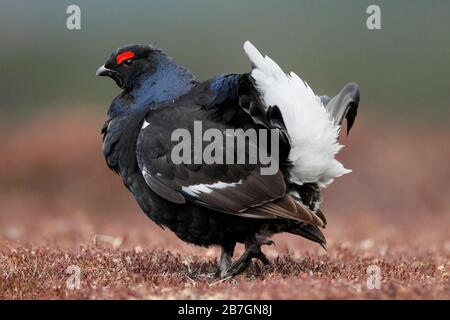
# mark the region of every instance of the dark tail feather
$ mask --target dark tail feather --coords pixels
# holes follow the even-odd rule
[[[308,223],[302,223],[297,225],[291,229],[287,230],[287,232],[298,235],[310,240],[318,243],[326,250],[327,250],[326,245],[326,241],[325,237],[318,227]]]
[[[330,98],[326,96],[322,96],[321,99],[325,107],[329,113],[339,126],[340,126],[345,118],[347,121],[347,134],[348,134],[355,120],[357,113],[360,97],[358,84],[354,83],[349,83],[340,91],[338,95],[330,99]]]

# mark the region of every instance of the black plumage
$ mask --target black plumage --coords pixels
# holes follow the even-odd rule
[[[108,166],[121,176],[126,187],[131,191],[142,210],[158,225],[169,228],[183,241],[202,246],[219,245],[223,248],[217,275],[223,277],[237,275],[248,266],[253,257],[269,263],[259,247],[272,243],[268,238],[275,233],[288,232],[302,236],[324,246],[327,241],[318,227],[324,227],[327,221],[318,207],[320,199],[320,189],[316,183],[295,184],[288,180],[290,165],[288,155],[291,147],[288,133],[278,106],[265,106],[250,74],[235,74],[220,76],[204,82],[197,82],[190,71],[178,65],[161,51],[147,46],[129,46],[119,48],[96,74],[111,76],[124,91],[113,100],[103,130],[103,150]],[[193,134],[195,121],[201,121],[203,130],[211,128],[218,129],[225,140],[226,129],[278,129],[280,141],[280,168],[275,175],[261,175],[260,170],[262,164],[176,164],[172,161],[171,152],[177,142],[170,139],[174,130],[182,128]],[[351,90],[346,90],[335,98],[327,100],[326,107],[341,120],[347,116],[349,129],[353,123],[359,99],[357,86],[352,85]],[[245,254],[232,265],[231,260],[236,243],[244,243],[246,248]],[[236,151],[236,147],[223,146],[223,154]],[[131,57],[121,62],[122,56]]]

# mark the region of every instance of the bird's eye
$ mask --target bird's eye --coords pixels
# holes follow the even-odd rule
[[[133,60],[131,59],[127,59],[129,60],[126,60],[122,63],[127,66],[131,66],[133,64]]]

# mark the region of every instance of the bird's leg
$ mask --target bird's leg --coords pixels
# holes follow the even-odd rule
[[[218,267],[214,276],[222,278],[225,277],[227,271],[230,267],[232,264],[232,258],[233,256],[236,243],[233,243],[222,246],[222,249]]]
[[[233,277],[243,272],[250,264],[253,258],[257,258],[266,265],[270,264],[269,260],[261,250],[261,245],[271,245],[275,243],[270,240],[266,240],[266,239],[258,241],[254,238],[245,243],[246,250],[240,258],[229,267],[224,277]]]

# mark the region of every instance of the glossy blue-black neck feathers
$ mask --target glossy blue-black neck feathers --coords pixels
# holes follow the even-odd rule
[[[113,100],[108,113],[110,117],[114,117],[128,114],[134,111],[150,107],[155,104],[176,99],[180,96],[185,94],[191,90],[193,86],[197,83],[194,76],[190,70],[179,65],[171,58],[159,51],[153,58],[153,63],[156,69],[150,74],[143,74],[136,80],[136,84],[133,89],[128,92],[124,91]]]

